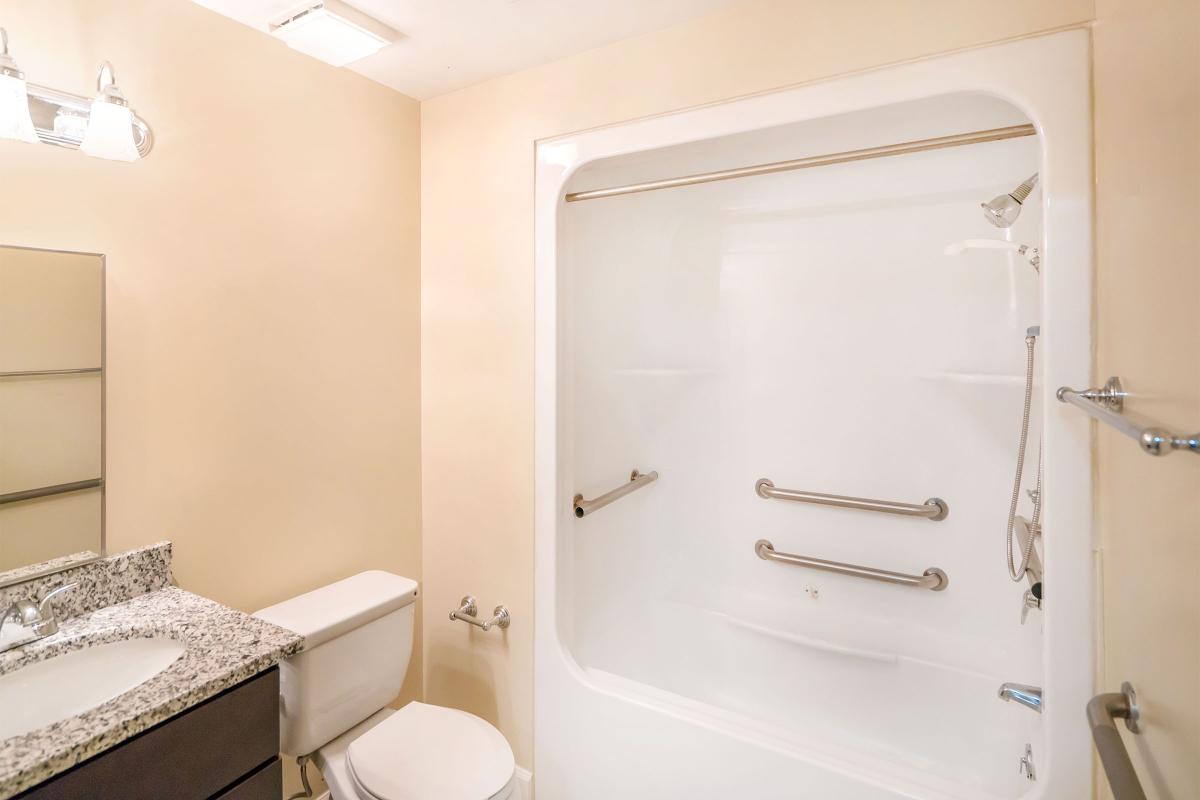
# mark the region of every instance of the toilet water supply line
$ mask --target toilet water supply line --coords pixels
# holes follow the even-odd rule
[[[1030,327],[1025,340],[1027,351],[1026,377],[1023,410],[1013,491],[1007,520],[1006,551],[1008,574],[1013,583],[1024,579],[1034,548],[1034,541],[1040,530],[1043,466],[1042,444],[1039,440],[1038,468],[1035,489],[1033,493],[1034,511],[1029,525],[1030,535],[1023,549],[1019,566],[1014,564],[1013,551],[1014,528],[1021,487],[1031,411],[1035,345],[1040,328]]]

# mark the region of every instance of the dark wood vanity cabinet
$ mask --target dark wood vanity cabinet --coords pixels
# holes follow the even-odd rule
[[[279,754],[279,668],[272,668],[155,726],[19,795],[19,800],[265,800],[279,800],[283,791]]]

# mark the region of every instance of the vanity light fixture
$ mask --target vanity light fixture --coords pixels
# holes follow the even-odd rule
[[[116,84],[111,64],[106,61],[101,68],[97,80],[98,94],[91,103],[87,127],[79,149],[88,156],[130,162],[137,161],[140,157],[134,138],[133,118],[126,99]]]
[[[0,138],[10,139],[33,143],[39,141],[30,113],[28,92],[24,75],[8,52],[8,38],[5,30],[0,27]]]
[[[270,24],[270,33],[284,42],[290,47],[334,66],[343,66],[371,55],[399,38],[400,34],[395,30],[339,0],[312,0],[307,4]]]
[[[25,77],[9,54],[7,33],[0,27],[0,139],[12,139],[28,142],[41,142],[74,149],[81,149],[85,154],[110,160],[135,161],[146,156],[152,149],[153,139],[149,126],[129,108],[128,102],[115,83],[111,65],[106,61],[99,72],[97,96],[89,98],[26,82]]]

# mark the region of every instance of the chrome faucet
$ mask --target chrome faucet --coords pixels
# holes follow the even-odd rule
[[[0,652],[2,652],[57,633],[59,629],[59,620],[55,612],[53,602],[58,596],[77,587],[74,582],[57,588],[50,592],[38,603],[26,599],[15,601],[0,617]],[[14,625],[18,626],[23,630],[10,642],[4,642],[4,633]]]
[[[1043,695],[1041,687],[1015,683],[1003,683],[998,692],[998,696],[1005,701],[1014,701],[1039,713],[1042,713]]]

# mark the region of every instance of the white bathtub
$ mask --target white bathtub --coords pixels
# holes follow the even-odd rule
[[[537,793],[551,800],[629,798],[1089,798],[1092,766],[1083,710],[1093,682],[1089,456],[1086,423],[1050,404],[1053,386],[1088,383],[1090,320],[1090,151],[1086,33],[1072,32],[934,59],[540,143],[537,182],[537,601],[535,728]],[[1021,591],[1003,571],[1004,524],[1023,384],[1024,330],[1041,325],[1035,429],[1045,436],[1046,607],[1019,623]],[[577,204],[562,203],[569,191],[1026,122],[1036,124],[1036,137]],[[954,239],[1005,235],[986,227],[976,205],[1035,171],[1042,174],[1041,193],[1007,234],[1044,250],[1041,275],[1018,258],[996,254],[944,257],[942,247]],[[937,522],[760,499],[752,490],[759,476],[791,488],[919,503],[934,493],[950,502],[950,517]],[[755,558],[752,544],[762,537],[781,551],[917,574],[935,565],[951,576],[947,591],[935,592],[808,570]],[[595,496],[627,479],[631,468],[659,471],[659,480],[582,520],[572,514],[573,495]],[[1044,715],[996,698],[1003,680],[1045,687]],[[1027,744],[1033,752],[1037,781],[1016,769]]]

